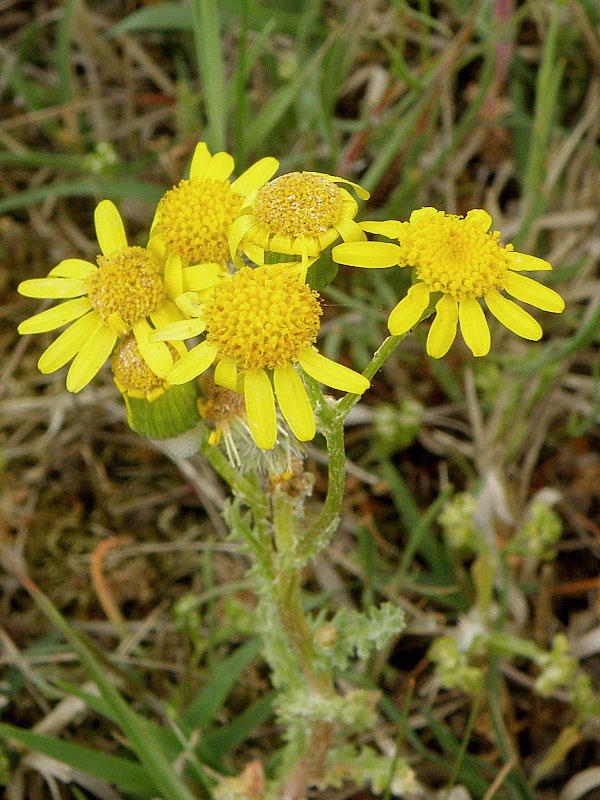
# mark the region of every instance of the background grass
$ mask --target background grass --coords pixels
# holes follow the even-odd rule
[[[397,350],[351,417],[347,438],[351,458],[343,523],[339,534],[308,577],[313,606],[363,605],[391,598],[409,610],[409,631],[374,662],[357,666],[357,681],[382,691],[377,743],[393,752],[403,714],[401,751],[410,761],[428,798],[460,785],[474,798],[597,797],[600,726],[596,718],[579,725],[563,691],[542,700],[531,690],[537,671],[526,659],[489,658],[484,703],[439,687],[426,656],[430,642],[472,609],[475,596],[468,563],[448,547],[436,522],[443,501],[455,491],[483,489],[490,508],[509,508],[513,519],[495,524],[499,546],[511,541],[536,491],[557,489],[564,532],[556,558],[537,563],[517,555],[507,562],[512,595],[500,594],[499,632],[517,633],[548,649],[554,633],[562,630],[596,686],[600,667],[598,385],[600,157],[600,13],[595,0],[482,0],[225,2],[2,2],[0,6],[0,309],[1,553],[0,648],[2,713],[0,775],[12,798],[152,796],[156,785],[135,761],[135,736],[145,729],[171,759],[193,740],[184,775],[200,788],[207,768],[238,773],[253,757],[268,760],[280,741],[270,713],[269,679],[247,632],[253,600],[245,581],[246,561],[225,538],[223,488],[201,461],[175,462],[128,430],[121,402],[107,372],[77,396],[67,395],[61,375],[42,376],[35,369],[45,337],[16,337],[16,325],[37,307],[15,293],[19,280],[43,276],[60,258],[96,256],[92,208],[105,196],[118,203],[132,238],[143,244],[155,202],[183,174],[198,139],[234,153],[238,173],[260,156],[275,155],[284,170],[319,169],[358,181],[372,193],[362,218],[406,218],[412,209],[429,204],[454,213],[485,207],[506,240],[553,263],[547,279],[568,301],[563,315],[539,314],[546,334],[541,343],[527,343],[494,326],[491,356],[476,361],[459,341],[439,363],[424,356],[425,324]],[[346,269],[327,290],[322,351],[361,369],[384,337],[387,314],[406,287],[403,275]],[[96,658],[134,711],[127,743],[115,727],[123,708],[97,698],[76,657],[81,640],[64,641],[48,623],[19,582],[19,570],[28,572],[75,631],[92,637]],[[307,451],[316,476],[315,504],[326,487],[319,439]],[[54,736],[76,749],[56,751]]]

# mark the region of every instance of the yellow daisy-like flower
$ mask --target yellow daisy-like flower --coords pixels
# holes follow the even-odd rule
[[[134,335],[130,333],[118,342],[111,355],[111,367],[115,383],[123,395],[151,402],[163,394],[169,385],[164,378],[155,374],[145,361]],[[167,344],[173,361],[174,362],[187,353],[185,346],[179,340]]]
[[[229,240],[231,227],[241,208],[246,204],[248,196],[269,180],[278,168],[278,161],[272,157],[263,158],[250,167],[233,182],[229,180],[234,168],[234,160],[229,154],[222,152],[211,155],[205,143],[201,142],[196,146],[190,169],[190,178],[182,181],[164,195],[158,205],[152,229],[150,246],[166,253],[180,262],[184,270],[189,268],[188,282],[191,291],[202,291],[207,289],[207,278],[221,274],[230,255]]]
[[[122,395],[127,409],[127,420],[133,430],[151,439],[168,440],[193,431],[200,418],[197,402],[198,388],[194,382],[181,386],[173,386],[152,371],[144,359],[135,338],[131,333],[118,342],[111,355],[111,367],[115,383]],[[175,341],[167,344],[174,362],[187,353],[187,349],[181,341]]]
[[[177,362],[166,378],[172,384],[183,384],[195,378],[216,362],[214,377],[216,383],[233,391],[243,390],[249,426],[256,444],[265,451],[273,447],[277,437],[276,398],[283,415],[297,439],[304,441],[312,439],[315,433],[314,413],[301,377],[295,366],[296,363],[311,377],[331,387],[361,395],[369,386],[369,381],[362,375],[319,354],[313,346],[320,326],[321,307],[318,294],[301,282],[285,264],[254,267],[244,267],[218,284],[201,312],[206,328],[206,338]],[[154,340],[172,339],[175,331],[169,326],[153,335]]]
[[[366,239],[364,232],[354,220],[358,209],[357,201],[337,183],[350,184],[361,199],[368,199],[369,194],[356,184],[341,178],[315,172],[292,172],[271,180],[251,195],[231,229],[230,238],[231,253],[236,252],[240,244],[244,247],[257,247],[262,250],[301,256],[303,262],[318,255],[327,247],[340,237],[347,242],[362,241]]]
[[[397,239],[399,244],[372,242],[340,245],[333,250],[332,257],[336,262],[353,266],[383,268],[396,265],[415,267],[417,281],[390,313],[388,327],[392,335],[404,334],[417,323],[430,301],[430,294],[441,292],[442,296],[436,303],[436,314],[427,337],[427,353],[437,359],[446,354],[455,338],[458,322],[465,341],[475,356],[485,356],[490,350],[490,330],[478,298],[483,299],[494,316],[511,331],[526,339],[539,340],[543,333],[538,322],[515,302],[501,294],[502,289],[513,297],[543,310],[559,313],[564,310],[564,301],[555,290],[519,273],[523,271],[550,270],[552,265],[542,259],[514,251],[513,245],[499,245],[499,231],[489,232],[493,219],[482,209],[470,210],[465,217],[447,214],[427,206],[412,213],[409,222],[363,222],[364,230]]]
[[[67,301],[31,317],[21,323],[18,330],[23,334],[48,332],[72,322],[43,353],[37,365],[42,373],[52,373],[73,359],[67,375],[66,385],[69,391],[77,392],[90,382],[111,354],[119,337],[133,335],[143,359],[154,374],[163,379],[174,364],[171,352],[165,342],[151,342],[149,338],[153,330],[149,320],[156,326],[164,326],[183,317],[175,305],[168,298],[168,290],[161,274],[161,265],[153,252],[141,247],[128,245],[122,220],[115,206],[105,199],[95,209],[95,227],[102,254],[97,257],[97,265],[81,259],[66,259],[53,268],[47,278],[26,280],[19,285],[18,291],[26,297],[62,299]]]

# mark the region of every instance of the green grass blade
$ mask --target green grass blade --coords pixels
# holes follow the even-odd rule
[[[81,156],[73,156],[42,152],[43,151],[33,151],[22,153],[16,152],[0,151],[0,166],[50,167],[61,170],[73,170],[80,171],[82,162]]]
[[[523,185],[523,220],[518,232],[513,238],[516,247],[528,232],[532,221],[543,211],[546,205],[546,199],[541,189],[545,175],[549,141],[552,133],[556,111],[560,104],[558,99],[566,62],[559,54],[559,36],[562,25],[560,13],[551,16],[548,30],[543,39],[543,48],[540,66],[537,75],[534,114],[529,133],[529,147]]]
[[[136,10],[127,16],[109,30],[107,35],[112,37],[127,33],[128,34],[147,31],[192,31],[192,12],[189,2],[164,2]],[[298,14],[281,8],[276,4],[248,3],[248,26],[253,30],[259,30],[273,21],[279,30],[292,34],[296,34],[298,23]],[[237,18],[240,13],[240,0],[226,0],[218,3],[225,20],[230,21]]]
[[[244,142],[244,134],[247,118],[246,66],[247,58],[248,7],[249,0],[241,0],[240,4],[241,10],[241,17],[238,52],[235,77],[232,82],[235,91],[234,148],[234,158],[238,172],[246,166],[244,155],[245,151]]]
[[[89,748],[22,729],[12,725],[0,722],[0,737],[4,739],[14,739],[33,751],[46,755],[74,768],[112,784],[122,791],[133,792],[137,795],[151,798],[156,795],[157,788],[144,767],[128,759],[96,751]]]
[[[114,686],[104,668],[96,659],[80,635],[73,630],[62,615],[45,595],[36,587],[31,586],[30,590],[32,597],[40,609],[69,642],[77,653],[82,664],[86,671],[94,681],[103,697],[111,708],[120,727],[150,778],[163,796],[163,800],[197,800],[176,774],[157,743],[148,737],[145,727],[141,725],[137,717]],[[209,790],[204,786],[205,792]]]
[[[192,25],[197,69],[202,82],[205,107],[208,123],[208,128],[204,138],[212,152],[223,151],[227,148],[226,136],[227,100],[218,6],[213,0],[192,0]]]
[[[404,736],[410,745],[427,763],[435,765],[449,775],[452,771],[452,763],[424,745],[417,734],[410,726],[406,725],[403,729]],[[487,772],[493,775],[493,768],[483,762],[477,760],[480,765],[479,771],[467,771],[463,768],[459,773],[459,777],[474,797],[482,797],[490,786],[482,776]],[[384,714],[393,722],[398,725],[403,723],[402,713],[385,693],[380,700],[380,705]]]
[[[432,524],[436,519],[443,505],[452,493],[453,489],[448,486],[432,503],[424,514],[421,515],[417,524],[412,529],[410,533],[409,539],[404,549],[401,561],[396,578],[400,583],[407,574],[415,554],[422,548],[431,553],[430,558],[434,558],[433,553],[434,551],[427,539],[429,535]]]
[[[305,65],[290,83],[279,88],[269,99],[248,127],[246,134],[246,147],[249,152],[255,151],[262,146],[275,127],[306,85],[308,81],[318,67],[328,49],[334,40],[333,34]]]
[[[204,744],[218,756],[224,755],[232,750],[248,738],[256,728],[265,723],[273,714],[273,701],[277,692],[272,692],[245,710],[230,723],[218,731],[206,735]]]
[[[206,684],[189,706],[182,718],[190,728],[203,728],[211,723],[227,697],[244,668],[252,662],[262,648],[262,642],[258,637],[245,643],[232,654],[215,666],[211,676]]]
[[[179,30],[188,31],[192,29],[192,11],[189,3],[177,2],[164,2],[138,9],[125,17],[108,31],[108,35],[112,37],[124,34],[151,31],[168,31]]]
[[[381,459],[381,468],[383,476],[390,486],[392,500],[406,527],[410,530],[417,527],[420,517],[420,511],[409,489],[401,475],[389,458]]]
[[[70,54],[71,46],[71,28],[75,6],[75,0],[64,0],[62,7],[62,14],[57,26],[55,60],[59,83],[59,88],[61,101],[65,103],[69,101],[72,97],[71,74],[71,58]]]
[[[134,198],[155,205],[160,199],[164,191],[160,186],[144,181],[131,178],[95,178],[93,179],[82,179],[47,185],[37,188],[26,190],[0,200],[0,214],[8,213],[37,203],[41,203],[49,198],[89,196],[116,200],[117,199]]]
[[[180,730],[180,737],[176,734],[174,730],[160,727],[158,724],[135,712],[131,712],[136,714],[141,727],[145,728],[148,736],[158,743],[168,761],[173,762],[180,756],[184,749],[189,753],[189,740],[192,730],[185,724],[186,731]],[[93,711],[114,722],[118,721],[111,706],[106,702],[104,698],[87,692],[79,687],[63,681],[55,682],[65,693],[79,698]],[[228,770],[215,749],[208,742],[208,737],[201,739],[200,744],[193,748],[195,753],[202,762],[223,774],[227,774]],[[190,771],[201,783],[207,780],[201,765],[189,760]],[[178,727],[180,720],[174,720],[173,725]]]

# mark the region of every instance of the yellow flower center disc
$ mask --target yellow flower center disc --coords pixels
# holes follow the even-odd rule
[[[271,232],[292,238],[303,236],[317,236],[329,230],[339,219],[343,204],[343,195],[335,183],[319,175],[309,172],[293,172],[281,176],[265,184],[258,192],[254,202],[255,217]]]
[[[288,362],[317,338],[321,309],[318,294],[305,285],[298,283],[298,279],[286,266],[276,264],[255,268],[244,267],[218,286],[202,311],[207,330],[206,341],[217,347],[220,356],[233,358],[241,369],[275,368]]]
[[[106,323],[112,315],[117,315],[129,329],[136,320],[146,317],[158,307],[166,295],[166,289],[150,253],[142,247],[133,246],[125,248],[108,257],[100,255],[96,258],[100,268],[88,280],[88,297],[93,307]]]
[[[402,252],[401,265],[408,265],[416,267],[417,276],[428,285],[433,292],[439,291],[449,294],[459,302],[468,296],[483,297],[490,289],[502,286],[508,267],[507,253],[513,249],[511,245],[503,247],[498,244],[499,232],[486,233],[476,221],[454,215],[449,215],[433,210],[429,216],[421,215],[417,222],[405,223],[399,237],[399,243]]]
[[[153,373],[144,360],[134,337],[128,336],[116,346],[111,357],[111,367],[117,384],[121,391],[134,391],[149,394],[163,386],[163,380]]]
[[[158,206],[158,229],[169,250],[180,254],[189,264],[210,263],[219,263],[227,260],[229,256],[228,236],[230,228],[240,209],[243,197],[233,190],[229,182],[212,179],[203,179],[198,181],[183,180],[163,197]]]

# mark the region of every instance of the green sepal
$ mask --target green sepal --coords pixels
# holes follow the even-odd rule
[[[331,259],[331,247],[328,250],[321,254],[317,260],[308,268],[306,282],[312,289],[318,292],[322,291],[335,277],[338,271],[339,266]]]
[[[175,385],[165,389],[164,393],[152,401],[124,395],[127,408],[127,416],[130,427],[136,432],[150,439],[168,439],[178,436],[195,427],[200,419],[197,403],[197,399],[200,393],[197,381],[191,381],[182,385]]]

